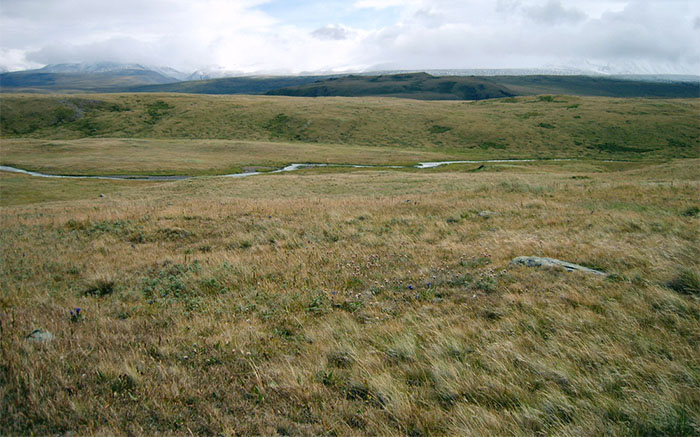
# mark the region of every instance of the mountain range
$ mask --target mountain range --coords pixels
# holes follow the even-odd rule
[[[218,69],[185,73],[172,68],[108,62],[52,64],[39,69],[0,73],[0,92],[25,93],[65,93],[162,92],[205,94],[260,94],[310,97],[331,96],[383,96],[433,100],[477,100],[520,95],[555,94],[597,95],[615,97],[700,97],[700,76],[644,75],[617,76],[613,75],[587,74],[582,70],[562,68],[528,69],[428,70],[424,72],[390,71],[343,74],[318,74],[275,76],[246,76]]]

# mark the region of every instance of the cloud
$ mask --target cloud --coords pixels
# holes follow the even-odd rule
[[[310,34],[314,37],[321,40],[345,40],[356,34],[352,31],[342,26],[334,26],[328,26],[316,29]]]
[[[579,10],[574,8],[564,8],[560,1],[555,0],[551,0],[546,3],[547,4],[530,6],[525,8],[527,16],[537,22],[545,24],[561,24],[581,22],[587,18],[586,14]]]
[[[546,65],[604,65],[613,69],[646,72],[695,72],[700,71],[700,48],[695,43],[700,25],[700,5],[690,0],[499,0],[493,3],[474,0],[360,0],[350,3],[338,0],[306,0],[300,3],[281,0],[124,0],[117,2],[97,2],[93,0],[4,0],[0,13],[0,68],[25,68],[45,63],[111,61],[171,66],[186,71],[212,66],[243,72],[282,72],[359,70],[369,68],[417,69],[538,67]]]

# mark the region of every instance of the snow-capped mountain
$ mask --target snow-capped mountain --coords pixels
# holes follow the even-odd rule
[[[88,74],[116,73],[127,71],[152,71],[175,80],[186,80],[189,76],[189,74],[181,72],[170,67],[150,66],[145,66],[141,64],[124,63],[107,62],[85,63],[73,63],[51,64],[33,71],[40,73],[57,73]]]

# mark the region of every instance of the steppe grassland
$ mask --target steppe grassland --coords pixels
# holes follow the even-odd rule
[[[585,162],[520,164],[466,165],[419,172],[314,170],[241,179],[206,178],[141,186],[129,181],[100,199],[79,180],[54,181],[79,200],[10,206],[2,209],[2,242],[1,429],[8,433],[136,433],[254,434],[565,435],[695,435],[700,427],[700,305],[698,301],[698,159],[653,163],[607,163]],[[517,255],[546,255],[598,268],[612,275],[605,279],[578,273],[508,266]],[[44,346],[23,338],[35,328],[49,329],[57,338]],[[29,203],[42,198],[31,189],[47,182],[23,176]],[[80,307],[82,316],[71,319],[69,309]],[[477,214],[486,210],[498,213],[486,219]]]
[[[14,139],[3,140],[3,161],[27,169],[49,172],[55,174],[106,175],[185,175],[189,176],[240,173],[247,170],[258,169],[263,171],[277,169],[293,162],[307,162],[337,164],[392,165],[407,165],[423,160],[443,160],[453,158],[450,154],[407,149],[399,150],[377,147],[341,145],[331,145],[218,140],[85,138],[65,141],[58,140]]]
[[[75,96],[2,95],[0,111],[3,141],[1,159],[3,164],[23,166],[32,165],[44,170],[93,172],[107,163],[110,170],[182,174],[190,168],[196,174],[224,173],[247,165],[276,165],[290,158],[318,159],[344,163],[366,154],[370,163],[406,163],[421,154],[473,159],[508,158],[670,159],[682,157],[698,158],[700,145],[697,118],[700,108],[699,99],[658,100],[552,96],[525,97],[474,102],[436,102],[383,98],[333,98],[313,99],[257,96],[203,96],[156,94],[106,95]],[[145,166],[129,167],[138,157]],[[172,156],[182,156],[185,162],[179,163]],[[111,159],[99,160],[108,153]]]

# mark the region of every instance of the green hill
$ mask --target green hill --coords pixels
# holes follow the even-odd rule
[[[420,149],[473,157],[548,157],[642,158],[695,157],[700,150],[700,129],[697,122],[700,105],[698,100],[621,99],[548,95],[487,100],[475,102],[433,101],[367,97],[311,99],[277,96],[209,96],[177,94],[106,94],[85,96],[5,95],[0,99],[0,130],[3,138],[74,139],[90,137],[95,138],[225,139],[232,140],[333,144]]]
[[[700,96],[700,84],[691,82],[657,82],[604,77],[539,75],[531,76],[491,76],[487,77],[465,76],[451,76],[437,77],[422,73],[379,76],[352,76],[325,79],[309,84],[270,91],[266,94],[309,97],[330,96],[386,96],[410,98],[426,100],[479,100],[521,95],[556,94],[587,96],[626,97],[681,98],[691,98]]]
[[[342,96],[346,97],[377,96],[407,98],[423,100],[480,100],[521,95],[558,94],[588,96],[673,98],[696,98],[700,96],[700,86],[699,82],[645,80],[641,78],[630,78],[591,76],[567,76],[545,75],[513,76],[435,76],[425,73],[408,73],[387,75],[311,76],[282,76],[234,77],[206,80],[180,81],[148,69],[127,68],[120,70],[93,73],[33,70],[0,74],[0,90],[4,93],[93,93],[97,92],[110,93],[136,92],[141,93],[159,92],[201,94],[260,94],[308,97]]]
[[[700,84],[696,82],[656,82],[637,79],[633,80],[596,76],[567,76],[545,75],[535,75],[531,76],[500,76],[489,78],[493,82],[508,88],[518,95],[557,94],[588,96],[623,97],[683,98],[695,98],[700,97]]]
[[[238,77],[204,80],[187,81],[167,84],[135,86],[124,91],[133,92],[167,92],[201,94],[262,94],[271,90],[288,87],[303,85],[326,78],[327,76],[280,76],[276,77]]]
[[[512,92],[504,87],[483,78],[454,76],[446,77],[437,77],[424,73],[402,74],[374,76],[349,76],[318,81],[310,84],[280,89],[267,92],[268,95],[280,95],[310,97],[333,96],[355,97],[362,96],[386,96],[427,100],[479,100],[515,96]]]

